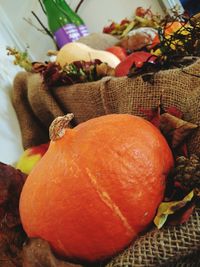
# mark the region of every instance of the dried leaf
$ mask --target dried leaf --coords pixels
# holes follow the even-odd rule
[[[41,72],[40,72],[43,78],[45,83],[49,86],[58,86],[62,84],[62,78],[61,67],[57,64],[54,62],[50,62],[45,66],[44,64],[43,68],[38,68],[37,71],[41,70]]]
[[[18,65],[23,68],[27,71],[29,72],[32,71],[32,64],[27,52],[28,51],[21,52],[14,48],[7,47],[8,55],[14,56],[14,58],[15,58],[13,63],[15,64],[13,65]]]
[[[146,115],[147,119],[148,120],[155,126],[158,128],[160,128],[160,118],[161,114],[165,113],[165,111],[163,107],[162,99],[162,95],[161,93],[157,107],[149,109],[141,109],[140,111],[144,113]]]
[[[105,63],[100,63],[102,64],[96,65],[96,72],[98,77],[110,76],[114,76],[115,74],[115,73],[114,69],[109,66],[109,65]]]
[[[26,178],[26,175],[12,167],[3,163],[0,163],[0,266],[3,267],[21,267],[21,252],[22,246],[27,237],[22,228],[20,220],[18,207],[19,203],[19,197],[24,183]]]
[[[10,266],[21,267],[22,265],[22,257],[21,253],[24,241],[28,238],[27,237],[24,232],[21,226],[17,227],[15,227],[11,229],[7,228],[1,229],[0,232],[0,265],[1,267],[5,266],[6,267]]]
[[[159,128],[160,122],[160,108],[158,107],[150,109],[141,109],[140,111],[146,115],[147,119],[148,120],[155,126],[158,128]]]
[[[151,123],[162,131],[163,134],[168,141],[170,146],[173,151],[175,157],[182,155],[187,156],[188,154],[188,150],[186,142],[186,138],[192,133],[192,131],[198,127],[197,125],[187,122],[182,120],[183,114],[183,112],[176,107],[172,106],[165,108],[163,107],[162,98],[162,94],[161,94],[158,105],[157,107],[149,109],[144,109],[140,108],[140,112],[142,112]]]
[[[10,258],[9,260],[9,257],[5,254],[1,252],[0,253],[0,266],[3,267],[15,267],[17,266],[15,263],[14,264]],[[19,264],[18,266],[21,267]]]
[[[174,106],[169,106],[171,107],[166,108],[165,112],[170,114],[176,117],[181,119],[183,116],[183,112],[176,107]]]
[[[184,143],[182,144],[176,148],[175,155],[175,157],[177,157],[181,155],[187,157],[188,155],[188,147],[186,143]]]
[[[32,65],[32,70],[36,73],[41,73],[46,70],[46,69],[48,65],[45,61],[44,63],[42,62],[33,62]]]
[[[160,128],[163,133],[169,140],[172,147],[173,148],[174,148],[181,144],[185,138],[191,134],[193,130],[197,128],[199,126],[198,125],[185,121],[172,115],[168,113],[162,113],[160,117]]]
[[[0,201],[0,230],[4,227],[6,227],[11,228],[19,225],[20,223],[18,207],[19,201],[19,197],[24,183],[26,178],[26,175],[21,172],[13,167],[0,162],[0,190],[1,194]]]
[[[30,239],[27,244],[23,247],[23,267],[40,267],[38,266],[45,267],[81,267],[81,265],[71,263],[60,260],[56,258],[52,252],[48,243],[49,242],[43,241],[45,240],[34,238],[36,239]]]
[[[179,225],[188,221],[194,210],[196,205],[194,204],[196,203],[191,203],[187,204],[184,208],[180,209],[180,211],[178,211],[170,217],[169,224],[172,225]]]
[[[182,200],[178,201],[162,202],[159,206],[157,213],[154,219],[154,223],[157,227],[158,229],[162,228],[162,227],[165,223],[169,215],[173,214],[178,210],[182,208],[189,202],[193,199],[194,195],[194,191],[192,190],[189,194],[185,196]]]

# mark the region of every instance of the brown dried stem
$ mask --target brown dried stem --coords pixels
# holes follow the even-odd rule
[[[68,113],[67,115],[61,116],[58,117],[54,119],[49,128],[49,135],[51,140],[54,141],[55,141],[63,137],[66,131],[69,127],[70,126],[68,126],[70,122],[74,117],[73,113]]]
[[[36,19],[45,31],[47,34],[47,35],[51,36],[49,37],[53,39],[54,42],[53,34],[48,30],[49,29],[44,26],[44,25],[35,13],[36,12],[32,11],[31,12]]]
[[[46,11],[41,1],[42,0],[38,0],[39,3],[41,7],[43,12],[44,12],[45,15],[46,13]]]
[[[29,24],[34,27],[37,31],[39,31],[44,34],[46,34],[46,31],[43,29],[39,28],[35,25],[33,23],[31,19],[29,18],[24,18],[26,17],[22,18]]]
[[[85,0],[83,0],[79,1],[79,2],[76,8],[75,7],[75,11],[77,14],[80,7],[84,1]]]

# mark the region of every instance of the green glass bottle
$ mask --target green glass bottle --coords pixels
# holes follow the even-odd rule
[[[76,24],[75,26],[70,18],[70,17],[63,8],[60,2],[56,0],[43,0],[43,3],[45,8],[48,21],[49,28],[53,34],[54,36],[55,41],[59,48],[60,48],[67,43],[72,42],[78,40],[81,36],[78,30]]]
[[[81,36],[85,36],[89,34],[88,31],[88,29],[83,20],[76,12],[74,12],[66,2],[65,0],[56,0],[57,3],[61,6],[62,6],[64,12],[66,12],[66,13],[69,17],[72,23],[77,26],[79,32]]]

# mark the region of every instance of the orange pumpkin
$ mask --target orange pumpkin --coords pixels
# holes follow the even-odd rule
[[[23,226],[29,237],[40,237],[48,241],[56,253],[69,258],[93,262],[97,260],[104,259],[115,254],[124,248],[137,237],[140,232],[147,228],[154,217],[158,206],[164,195],[166,176],[173,165],[173,157],[166,141],[158,129],[149,122],[139,117],[126,114],[111,114],[89,120],[71,129],[64,128],[68,122],[69,115],[55,120],[50,128],[53,141],[50,142],[49,149],[29,175],[23,188],[20,199],[20,213]]]

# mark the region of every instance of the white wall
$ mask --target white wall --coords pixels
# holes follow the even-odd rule
[[[31,10],[33,10],[44,24],[47,25],[47,20],[37,0],[15,0],[17,1],[9,0],[0,0],[1,6],[5,14],[8,18],[10,22],[10,27],[15,31],[22,46],[26,47],[29,46],[29,52],[35,60],[44,60],[46,57],[46,52],[50,49],[55,49],[53,42],[48,36],[35,29],[35,28],[27,23],[23,18],[31,18],[32,22],[39,28],[41,29],[41,27],[31,13]],[[160,14],[162,10],[159,4],[159,0],[142,0],[138,1],[128,0],[85,0],[79,10],[79,14],[84,20],[89,29],[90,32],[101,32],[104,26],[108,25],[112,21],[118,22],[122,19],[126,17],[130,18],[134,13],[135,8],[138,6],[142,6],[146,8],[151,7],[153,11]],[[67,1],[73,9],[75,8],[79,1],[80,0],[67,0]],[[1,15],[0,18],[1,21]]]
[[[160,8],[159,0],[142,0],[138,1],[128,0],[85,0],[79,10],[79,13],[85,21],[89,28],[91,32],[97,31],[101,31],[105,25],[108,25],[112,21],[118,22],[124,18],[133,16],[135,9],[139,6],[143,6],[141,7],[147,8],[151,7],[153,11],[157,13],[161,13],[162,11],[161,6]],[[76,7],[76,3],[79,1],[66,1],[69,3],[71,2],[71,7]]]

